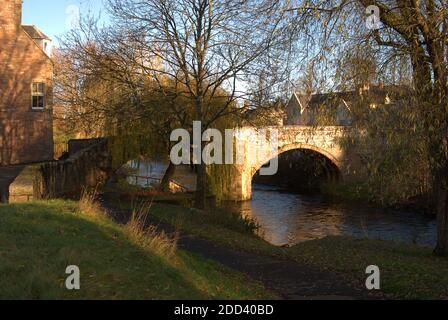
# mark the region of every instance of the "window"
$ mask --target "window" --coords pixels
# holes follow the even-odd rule
[[[45,84],[43,83],[33,83],[32,86],[32,109],[43,109],[45,106]]]

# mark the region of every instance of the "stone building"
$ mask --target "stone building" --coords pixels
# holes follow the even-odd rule
[[[0,11],[0,151],[0,201],[7,202],[9,194],[9,185],[22,170],[23,165],[53,160],[52,104],[53,72],[53,63],[50,56],[51,51],[51,40],[35,26],[23,26],[21,22],[22,12],[22,0],[1,0]]]
[[[349,126],[352,124],[351,109],[355,103],[362,103],[368,105],[371,109],[375,109],[386,106],[394,105],[405,97],[409,95],[409,88],[401,86],[385,86],[381,83],[377,85],[365,85],[360,87],[356,90],[341,92],[336,92],[306,95],[298,93],[293,94],[286,107],[285,125],[302,125],[307,126],[320,124],[325,125]]]

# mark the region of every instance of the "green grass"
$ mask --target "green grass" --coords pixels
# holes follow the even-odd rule
[[[430,248],[422,247],[389,241],[383,241],[345,237],[340,236],[305,242],[290,248],[280,248],[271,245],[251,232],[246,223],[231,213],[223,210],[216,210],[205,212],[178,206],[161,203],[155,203],[150,211],[153,217],[168,223],[185,232],[240,250],[262,254],[285,257],[306,263],[320,270],[343,273],[358,286],[363,286],[366,278],[365,270],[368,265],[376,265],[380,267],[382,292],[389,298],[402,299],[439,299],[448,298],[448,259],[434,257]]]
[[[359,282],[363,282],[366,277],[365,272],[366,267],[370,265],[376,265],[380,268],[381,276],[381,289],[389,298],[406,299],[448,299],[448,259],[440,258],[433,256],[432,249],[390,241],[362,239],[356,239],[348,237],[327,237],[327,238],[303,243],[288,249],[288,254],[293,257],[326,270],[342,272],[348,274]]]
[[[167,197],[156,197],[154,203],[151,204],[150,215],[157,220],[172,225],[177,229],[198,236],[202,238],[211,240],[223,245],[228,246],[250,252],[277,256],[283,254],[284,249],[273,246],[255,234],[257,227],[253,221],[242,219],[239,214],[220,209],[214,209],[206,211],[175,205],[177,198],[171,197],[167,203]],[[116,206],[130,210],[134,207],[141,205],[137,202],[133,204],[129,202],[115,202]],[[183,202],[184,198],[180,196],[178,200]]]
[[[280,255],[283,249],[273,246],[256,235],[256,227],[252,221],[243,219],[238,214],[219,209],[204,211],[193,209],[188,209],[179,206],[155,203],[151,209],[151,214],[161,221],[167,222],[179,229],[206,239],[213,240],[221,244],[247,251],[271,255]]]
[[[79,205],[73,202],[59,201],[52,201],[0,206],[0,298],[5,299],[251,299],[276,298],[273,294],[266,290],[258,283],[251,281],[241,274],[226,267],[178,249],[171,255],[165,255],[155,246],[146,246],[125,228],[104,218],[80,212]],[[81,272],[81,291],[68,291],[65,287],[65,270],[68,265],[78,265]]]
[[[367,202],[373,202],[374,199],[370,196],[370,193],[366,190],[364,186],[358,183],[354,182],[352,183],[324,183],[320,185],[320,192],[324,195],[350,201],[366,203]]]

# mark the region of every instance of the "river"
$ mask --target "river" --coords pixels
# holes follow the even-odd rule
[[[275,245],[292,245],[302,242],[334,235],[344,235],[356,237],[367,237],[372,239],[393,240],[409,243],[413,243],[425,246],[434,246],[436,239],[436,219],[421,214],[385,209],[363,204],[356,204],[330,200],[319,194],[312,194],[306,195],[289,192],[273,187],[262,185],[253,185],[253,200],[229,205],[234,210],[239,211],[243,216],[253,218],[260,226],[259,234],[267,241]]]
[[[319,194],[299,194],[286,191],[275,187],[253,184],[253,200],[237,203],[226,203],[225,207],[238,212],[244,216],[254,219],[259,225],[259,235],[269,242],[275,245],[292,245],[302,242],[334,235],[345,235],[357,237],[367,237],[372,239],[393,240],[417,244],[425,246],[434,246],[436,239],[436,223],[434,218],[417,213],[383,209],[366,204],[356,204],[331,200]],[[174,179],[192,191],[195,187],[195,179],[188,167],[177,168]],[[141,166],[138,175],[161,178],[166,167],[163,163],[159,162]],[[142,186],[146,183],[144,179],[138,183]],[[136,168],[135,161],[131,166]],[[130,178],[130,182],[135,180]]]

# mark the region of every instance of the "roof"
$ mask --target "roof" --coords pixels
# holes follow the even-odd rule
[[[369,88],[365,90],[357,90],[342,92],[334,92],[330,93],[314,94],[307,96],[296,92],[294,95],[303,108],[313,108],[324,105],[331,108],[336,107],[343,101],[346,103],[350,104],[362,98],[367,98],[370,102],[378,104],[384,104],[386,97],[388,97],[394,101],[400,100],[410,94],[410,89],[404,86],[398,86],[395,85],[391,86],[369,86]]]
[[[294,95],[298,101],[302,110],[307,108],[314,109],[323,106],[330,109],[337,109],[340,104],[344,102],[349,103],[355,99],[355,92],[349,91],[351,92],[338,92],[318,94],[306,95],[302,95],[296,92]]]
[[[22,25],[22,27],[27,34],[33,39],[42,40],[52,40],[47,36],[40,30],[35,26],[33,25]]]

